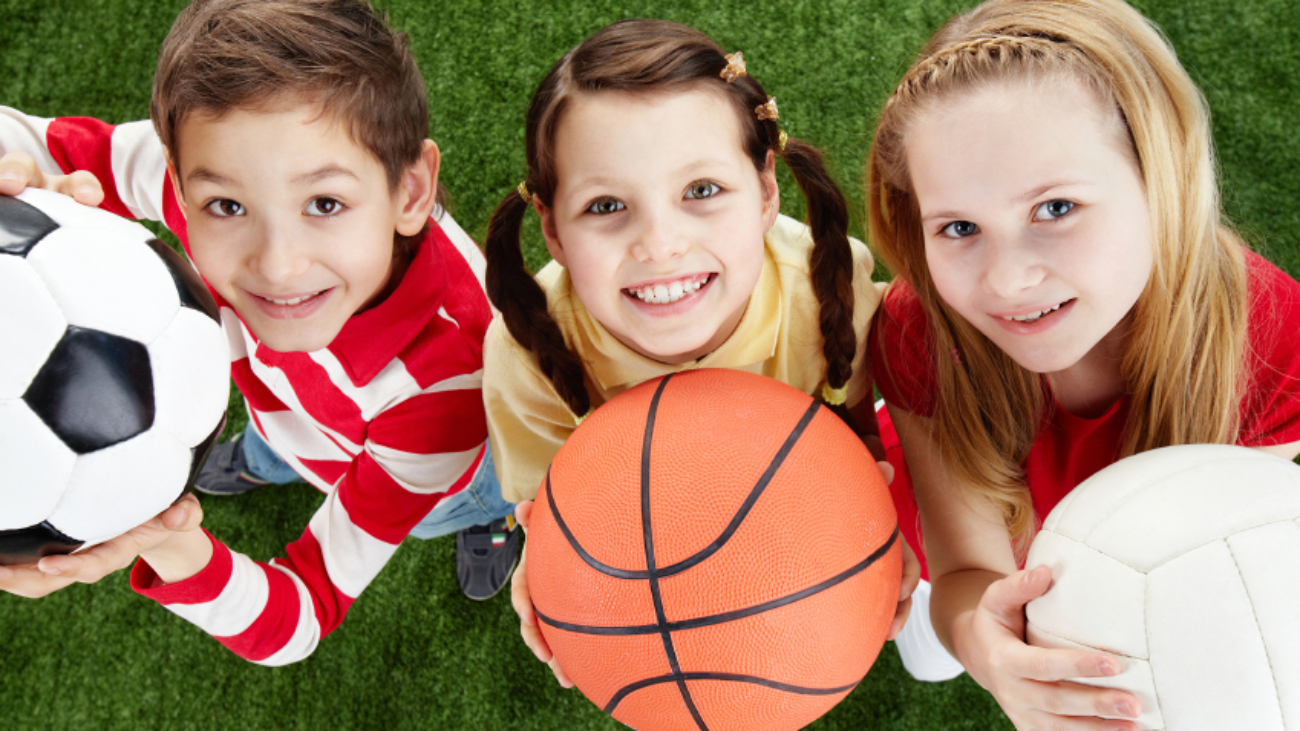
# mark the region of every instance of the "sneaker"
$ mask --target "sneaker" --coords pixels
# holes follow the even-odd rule
[[[519,529],[512,514],[487,525],[474,526],[458,532],[456,537],[458,582],[465,595],[474,601],[483,601],[497,594],[506,585],[517,563],[519,552]]]
[[[232,441],[216,445],[213,449],[195,481],[194,490],[209,495],[231,495],[238,494],[270,484],[253,476],[249,472],[242,445],[243,436],[241,435]]]

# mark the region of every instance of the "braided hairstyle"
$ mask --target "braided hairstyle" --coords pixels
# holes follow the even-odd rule
[[[549,72],[534,95],[526,123],[527,190],[543,204],[551,207],[557,186],[553,139],[572,95],[604,92],[646,93],[709,84],[731,101],[741,122],[742,143],[758,171],[765,169],[769,151],[785,160],[808,203],[807,219],[815,244],[810,256],[813,288],[818,299],[828,387],[840,390],[849,380],[858,344],[852,321],[854,306],[853,259],[847,235],[848,215],[846,202],[815,148],[791,137],[783,144],[776,120],[759,120],[754,110],[769,100],[761,85],[747,74],[729,83],[720,76],[728,61],[723,50],[705,34],[680,24],[657,20],[626,20],[605,27],[566,54]],[[545,293],[526,269],[520,246],[520,228],[529,204],[519,192],[511,191],[498,206],[490,221],[486,242],[488,296],[517,342],[529,350],[575,416],[584,416],[591,408],[581,360],[569,348],[548,309]]]
[[[868,214],[872,242],[889,269],[912,286],[930,321],[936,379],[932,427],[946,467],[972,492],[999,507],[1017,548],[1026,548],[1036,519],[1022,467],[1051,403],[1043,376],[1020,366],[940,298],[927,266],[919,206],[907,167],[905,141],[915,120],[954,96],[1000,83],[1063,78],[1081,83],[1122,126],[1144,182],[1152,225],[1153,273],[1132,312],[1121,369],[1131,405],[1119,457],[1174,444],[1234,442],[1243,381],[1246,326],[1246,277],[1240,237],[1222,224],[1205,102],[1157,28],[1121,0],[991,0],[951,20],[934,36],[887,102],[879,121],[868,165]]]

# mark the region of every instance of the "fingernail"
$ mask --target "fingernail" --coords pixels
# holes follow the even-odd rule
[[[48,575],[56,576],[62,573],[58,568],[54,567],[38,567],[41,572]]]
[[[4,171],[0,173],[0,181],[9,182],[14,181],[18,181],[19,177],[16,172],[10,171]]]
[[[92,196],[96,193],[96,189],[90,186],[80,186],[74,189],[73,198],[88,198]]]
[[[1107,660],[1100,660],[1097,665],[1098,671],[1100,675],[1105,676],[1117,675],[1121,671],[1113,663]]]
[[[1135,718],[1139,714],[1136,714],[1130,704],[1126,701],[1121,701],[1116,704],[1116,711],[1118,715],[1128,718]]]

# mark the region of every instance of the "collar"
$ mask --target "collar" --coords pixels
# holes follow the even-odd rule
[[[552,308],[555,313],[571,312],[571,323],[563,327],[574,335],[570,345],[582,356],[589,373],[604,393],[671,373],[709,367],[741,368],[768,360],[775,355],[782,322],[783,301],[775,263],[769,248],[765,247],[763,263],[758,282],[734,333],[717,349],[698,360],[682,364],[665,364],[646,357],[627,347],[592,317],[574,293],[567,270],[561,269]]]

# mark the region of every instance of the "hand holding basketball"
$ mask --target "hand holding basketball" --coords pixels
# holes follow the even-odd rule
[[[537,621],[528,587],[526,564],[527,552],[526,541],[518,565],[512,577],[511,594],[512,605],[520,619],[522,636],[526,644],[540,662],[546,662],[563,688],[573,688],[573,683],[564,673],[537,626]],[[527,531],[531,517],[533,501],[529,500],[520,503],[516,506],[515,515],[520,526]]]
[[[1032,571],[1022,571],[990,584],[978,607],[966,622],[967,632],[953,632],[959,658],[973,679],[992,694],[1017,729],[1059,728],[1084,730],[1097,728],[1098,715],[1136,717],[1142,712],[1137,697],[1111,689],[1100,689],[1064,681],[1069,678],[1104,677],[1116,675],[1122,670],[1119,660],[1101,652],[1032,647],[1025,643],[1025,604],[1045,593],[1051,585],[1051,570],[1041,567]],[[1126,721],[1107,720],[1104,729],[1137,731],[1137,725]]]

